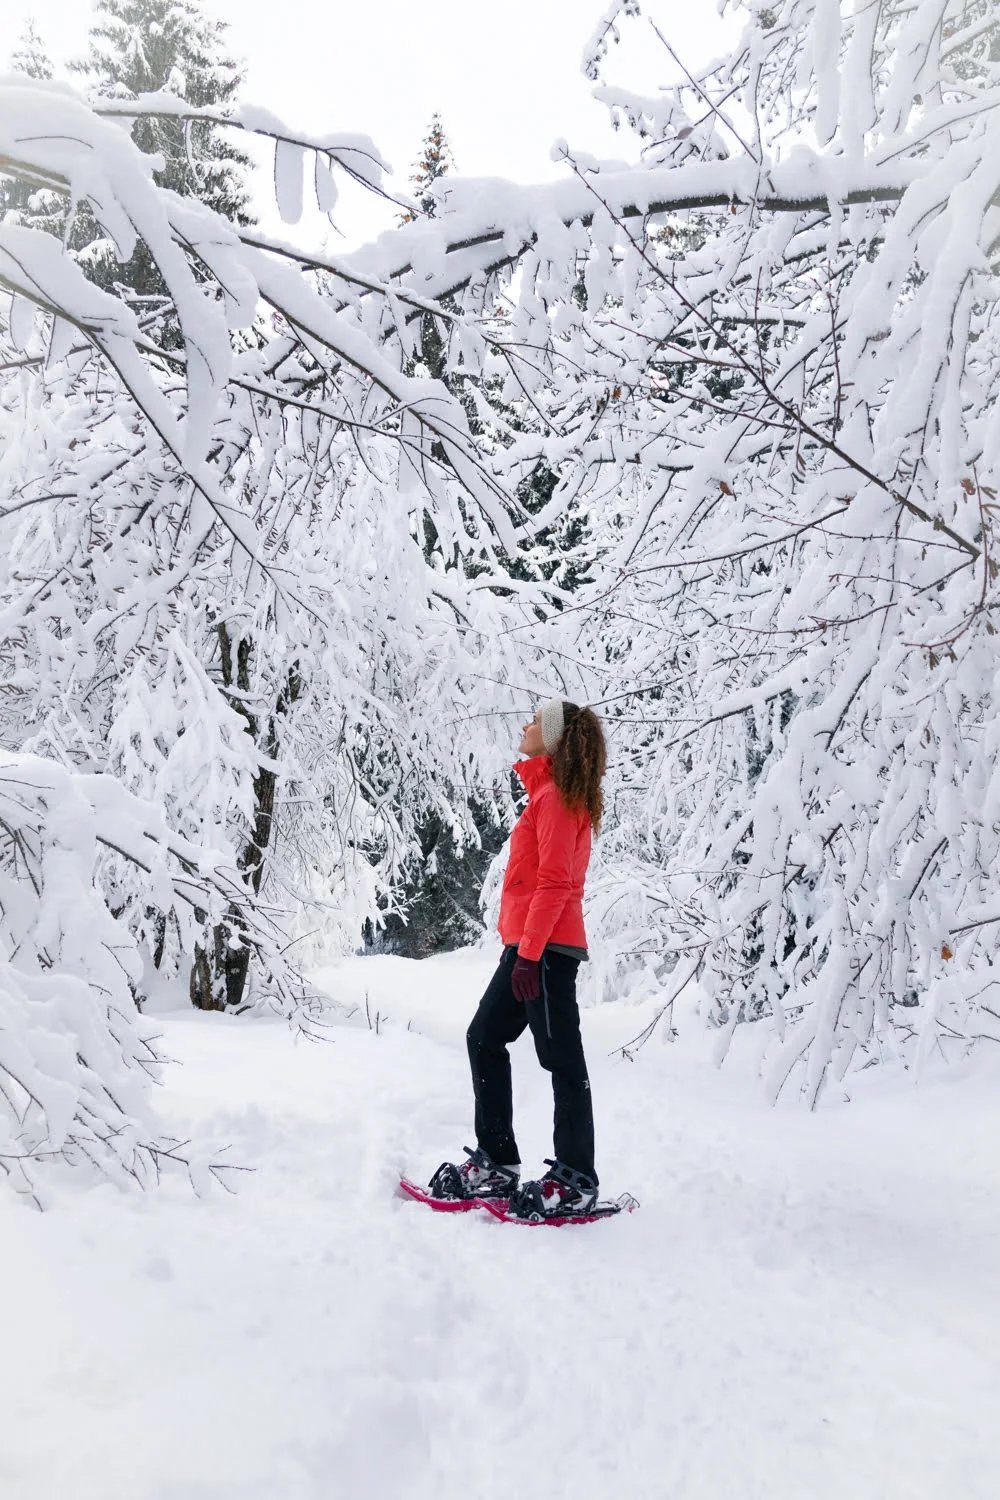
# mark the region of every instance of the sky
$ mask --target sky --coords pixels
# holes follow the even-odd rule
[[[606,0],[503,0],[502,6],[471,0],[235,0],[207,0],[206,11],[229,23],[228,49],[247,64],[243,100],[269,108],[289,124],[313,131],[347,130],[370,134],[404,187],[433,111],[439,111],[462,175],[501,176],[524,182],[550,179],[565,172],[550,160],[551,145],[559,138],[601,157],[632,155],[632,139],[615,135],[580,69],[580,56],[606,6]],[[2,0],[0,7],[0,72],[31,15],[56,64],[83,52],[92,10],[90,0]],[[668,28],[671,43],[690,67],[720,49],[723,31],[711,0],[652,0],[644,7]],[[675,68],[641,20],[626,24],[624,43],[608,70],[609,76],[638,90],[653,88],[675,75]],[[395,215],[356,190],[344,193],[335,218],[349,244],[395,222]]]

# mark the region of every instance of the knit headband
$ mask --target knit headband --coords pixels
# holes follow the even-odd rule
[[[552,698],[541,707],[541,729],[543,742],[546,753],[550,755],[554,754],[564,731],[565,726],[563,700],[559,698]]]

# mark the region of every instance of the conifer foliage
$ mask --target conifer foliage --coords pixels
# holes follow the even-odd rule
[[[11,69],[28,77],[43,80],[51,79],[53,75],[53,66],[33,18],[29,18],[24,32],[11,56]]]
[[[87,56],[73,65],[87,93],[123,101],[162,91],[184,100],[195,111],[212,106],[223,107],[235,102],[243,81],[243,68],[226,50],[227,24],[212,17],[197,0],[97,0]],[[250,160],[221,129],[206,120],[148,117],[136,119],[132,127],[132,137],[141,152],[164,157],[164,167],[156,172],[159,185],[200,201],[235,222],[247,223],[248,194],[245,175]]]
[[[431,812],[416,829],[400,887],[386,891],[377,921],[365,924],[366,948],[385,948],[403,956],[421,958],[475,942],[481,933],[480,894],[490,866],[504,841],[493,798],[476,797],[470,802],[467,818],[456,820],[452,813]],[[408,371],[441,380],[463,405],[473,434],[481,431],[468,373],[455,370],[449,352],[456,310],[454,300],[445,298],[440,306],[446,319],[429,312],[420,317],[420,339]],[[453,153],[439,114],[434,113],[410,180],[415,190],[421,216],[435,219],[443,203],[434,188],[455,166]],[[424,554],[433,567],[447,566],[440,536],[430,516],[424,516]],[[450,789],[449,802],[461,804],[465,800],[461,786]],[[400,222],[413,223],[416,216],[408,211]]]
[[[162,91],[183,100],[194,110],[226,106],[235,101],[244,77],[242,68],[226,49],[226,24],[210,17],[198,0],[97,0],[87,56],[71,65],[88,94],[123,101]],[[156,177],[161,186],[201,202],[236,223],[249,223],[248,171],[251,160],[218,125],[203,119],[147,115],[133,121],[132,139],[143,153],[164,158]],[[84,253],[90,276],[104,286],[116,279],[146,296],[164,290],[145,248],[140,244],[124,267],[117,263],[107,239],[100,234],[93,217],[85,213],[75,222],[73,242]]]
[[[440,116],[436,111],[430,122],[419,159],[415,166],[410,180],[416,190],[416,195],[421,213],[428,218],[434,218],[438,211],[439,201],[433,188],[455,165],[452,148],[443,128]],[[408,212],[403,218],[404,223],[411,222],[414,216]]]
[[[54,205],[50,196],[35,191],[30,184],[0,176],[0,216],[16,214],[20,223],[32,222],[38,227],[51,227],[54,232],[59,232],[59,214],[53,214]],[[10,70],[36,80],[50,80],[53,75],[53,65],[32,17],[10,58]]]

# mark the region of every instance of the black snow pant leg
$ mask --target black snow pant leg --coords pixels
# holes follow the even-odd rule
[[[516,949],[506,949],[466,1033],[475,1101],[475,1125],[477,1144],[499,1165],[519,1165],[520,1158],[514,1134],[511,1072],[508,1046],[519,1038],[529,1024],[525,1006],[515,999],[511,986],[511,975],[516,955]]]
[[[571,956],[547,951],[541,961],[541,995],[525,1007],[539,1062],[551,1074],[554,1098],[554,1153],[559,1162],[597,1181],[594,1163],[594,1127],[590,1086],[581,1038],[579,1010],[576,998],[576,979],[579,961]]]

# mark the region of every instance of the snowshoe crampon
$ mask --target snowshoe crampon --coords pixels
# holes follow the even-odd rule
[[[544,1226],[559,1227],[574,1224],[591,1223],[617,1215],[622,1212],[631,1213],[640,1206],[632,1194],[624,1193],[615,1199],[599,1200],[586,1212],[548,1214],[535,1210],[526,1215],[510,1213],[507,1205],[495,1200],[482,1200],[482,1206],[492,1216],[501,1222],[536,1227]]]

